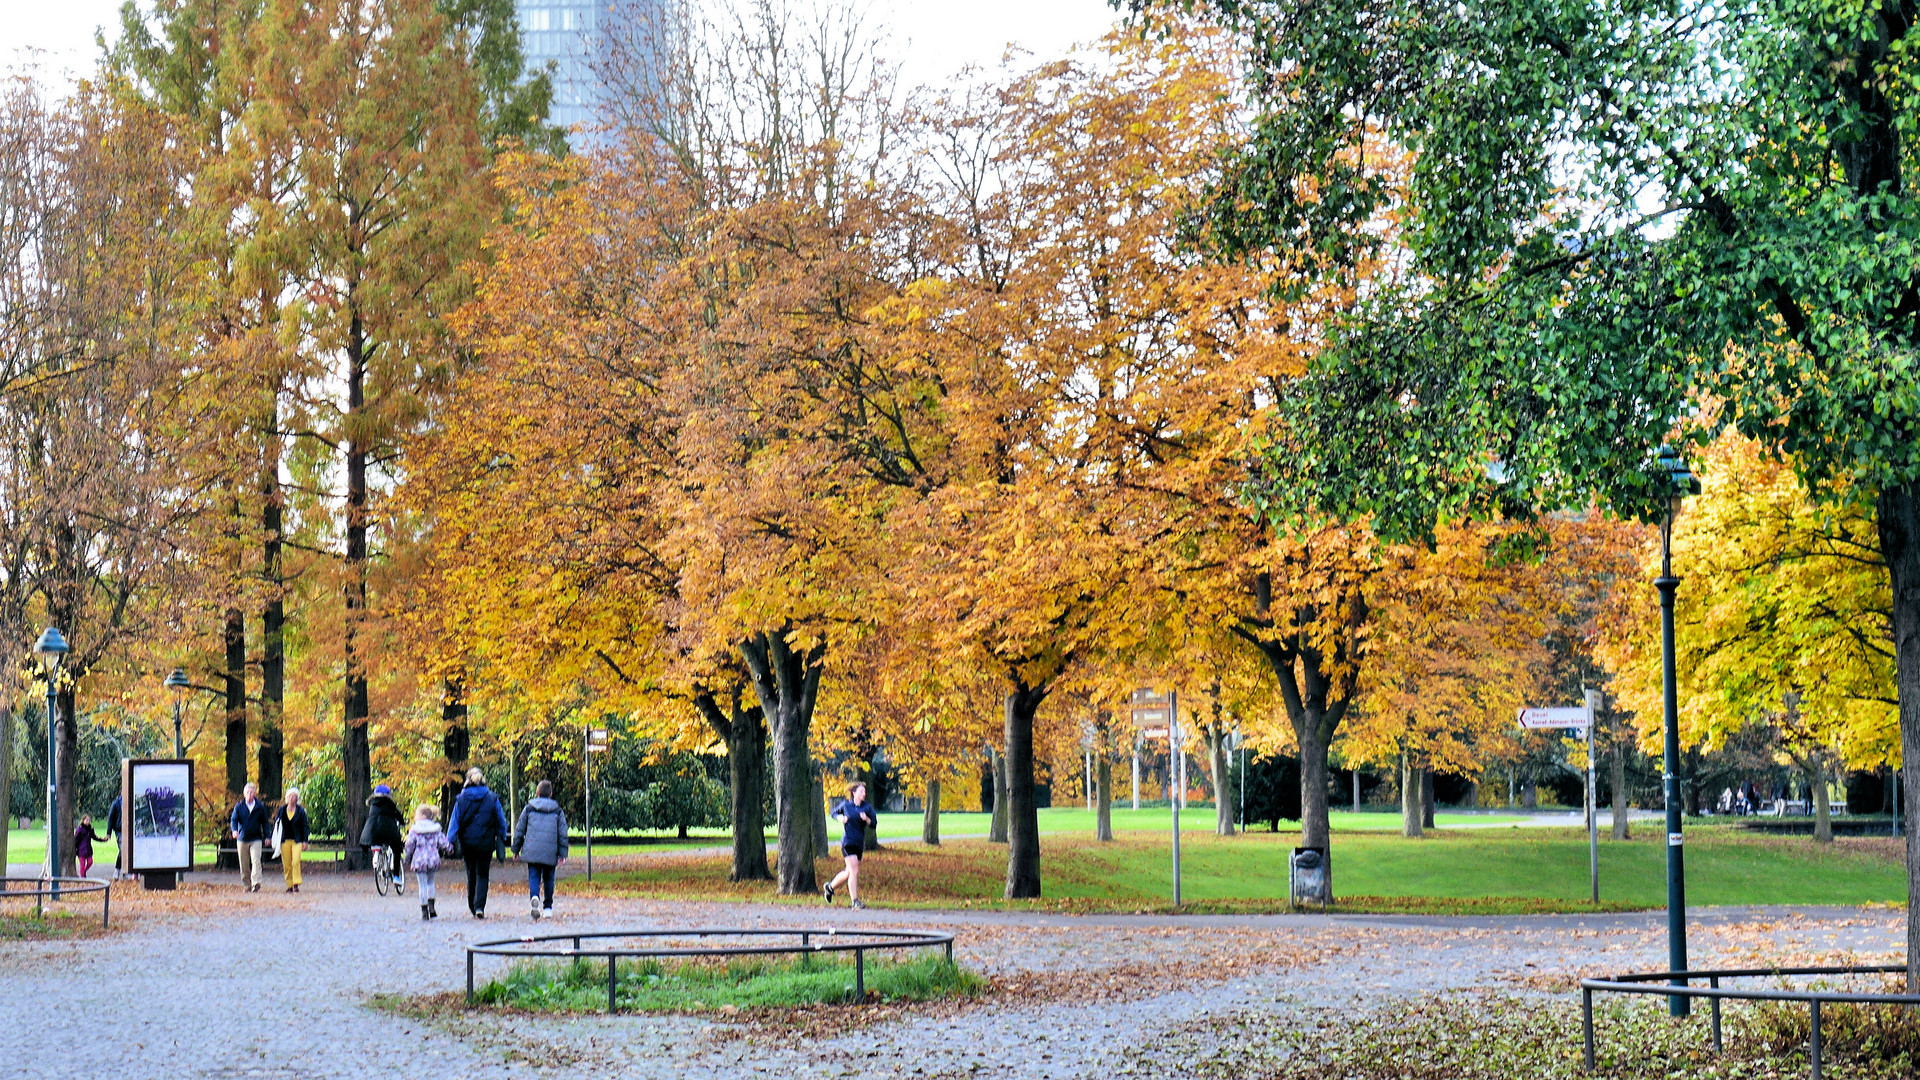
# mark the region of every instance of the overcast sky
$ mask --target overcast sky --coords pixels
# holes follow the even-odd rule
[[[1105,0],[897,0],[872,0],[869,11],[891,29],[895,54],[902,60],[907,85],[935,85],[968,63],[990,67],[998,62],[1008,43],[1017,43],[1040,59],[1061,54],[1071,45],[1095,40],[1111,26],[1116,15]],[[117,29],[119,0],[6,0],[7,15],[0,19],[0,70],[18,71],[38,49],[37,61],[43,81],[90,72],[95,58],[93,39],[96,28]]]

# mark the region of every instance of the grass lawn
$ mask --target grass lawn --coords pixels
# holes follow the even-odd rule
[[[802,956],[791,958],[746,957],[724,962],[626,960],[618,972],[618,1004],[623,1011],[660,1012],[704,1012],[846,1003],[853,998],[855,975],[853,960],[845,956]],[[605,961],[578,960],[570,962],[541,960],[517,963],[476,991],[478,1003],[539,1011],[605,1011],[608,1002]],[[865,967],[865,987],[870,1001],[921,1001],[974,995],[986,986],[984,979],[938,956],[923,956],[899,962],[869,957]]]
[[[9,829],[6,862],[14,864],[40,864],[45,860],[46,840],[44,827],[25,830]],[[111,866],[118,855],[118,845],[113,840],[94,844],[94,856],[96,868]],[[211,865],[218,854],[213,846],[202,844],[195,847],[195,865]],[[96,832],[101,828],[96,821]]]
[[[671,831],[648,832],[644,844],[595,841],[594,854],[611,856],[677,849],[724,848],[730,846],[730,833],[724,829],[692,829],[684,841]],[[1095,814],[1082,808],[1058,807],[1037,811],[1042,835],[1093,835]],[[1134,811],[1117,805],[1111,814],[1115,833],[1168,833],[1172,824],[1167,807]],[[1398,811],[1363,812],[1337,811],[1330,816],[1336,831],[1398,831]],[[44,861],[45,828],[9,829],[7,862],[19,864]],[[948,811],[941,815],[942,837],[984,837],[990,828],[989,814]],[[880,833],[882,840],[919,840],[922,817],[917,813],[881,814]],[[1525,815],[1490,813],[1470,814],[1441,812],[1436,817],[1436,827],[1514,823],[1526,820]],[[1211,833],[1215,821],[1212,808],[1195,808],[1182,812],[1183,834]],[[110,864],[117,854],[116,843],[95,844],[96,863]],[[211,863],[216,856],[212,845],[197,845],[196,862]],[[575,857],[585,857],[584,845],[576,843]],[[839,824],[829,825],[837,843]],[[632,830],[621,830],[623,838],[635,835]],[[768,840],[771,846],[775,835],[769,829]]]
[[[1541,828],[1441,832],[1417,841],[1381,833],[1335,833],[1333,855],[1334,888],[1342,909],[1506,912],[1589,910],[1586,841],[1580,830]],[[1027,906],[1068,910],[1148,910],[1166,908],[1171,902],[1169,842],[1135,833],[1106,844],[1055,835],[1042,844],[1043,901],[1010,904],[1002,899],[1006,848],[976,840],[953,841],[936,849],[902,843],[867,859],[862,876],[868,902],[882,906],[955,907]],[[1808,839],[1765,837],[1721,826],[1700,826],[1688,835],[1688,894],[1693,905],[1890,903],[1904,899],[1905,881],[1896,846],[1869,841],[1817,847]],[[1183,837],[1183,900],[1194,910],[1285,910],[1288,858],[1298,833],[1256,833],[1225,839],[1203,833]],[[728,861],[722,857],[666,857],[637,869],[596,876],[593,885],[569,880],[567,888],[609,893],[690,898],[771,899],[766,884],[727,884]],[[1665,850],[1663,834],[1645,829],[1636,841],[1601,843],[1602,908],[1655,908],[1665,903]],[[837,860],[820,861],[823,876],[837,868]]]

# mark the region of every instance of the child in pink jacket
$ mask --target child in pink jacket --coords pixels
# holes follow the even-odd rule
[[[440,868],[443,856],[451,854],[453,845],[437,822],[437,810],[432,806],[422,805],[417,810],[402,852],[403,862],[414,872],[418,886],[423,921],[437,918],[435,886],[435,873]]]

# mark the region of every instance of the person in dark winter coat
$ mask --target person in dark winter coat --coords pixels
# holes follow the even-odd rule
[[[483,920],[490,874],[490,862],[497,850],[504,849],[510,831],[506,816],[497,796],[488,789],[481,770],[476,767],[468,771],[464,788],[456,800],[448,821],[447,830],[459,846],[467,871],[467,896],[470,912]]]
[[[567,857],[569,849],[566,818],[558,803],[552,797],[552,781],[542,780],[537,787],[536,797],[523,808],[514,829],[512,849],[527,864],[532,918],[552,917],[555,868]]]
[[[124,840],[119,836],[123,802],[117,793],[110,805],[106,821],[106,839],[120,841],[121,856],[117,858],[111,876],[115,881],[122,878],[122,866],[126,861]]]
[[[392,871],[396,883],[401,880],[402,818],[388,785],[380,784],[367,802],[368,813],[360,841],[362,846],[369,849],[375,846],[384,846],[390,850]]]

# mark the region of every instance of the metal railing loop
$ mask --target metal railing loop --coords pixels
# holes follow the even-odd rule
[[[1711,1036],[1715,1053],[1722,1053],[1721,1002],[1727,1000],[1807,1002],[1810,1012],[1809,1050],[1812,1080],[1821,1080],[1823,1066],[1822,1005],[1836,1003],[1920,1006],[1920,994],[1886,994],[1829,990],[1745,989],[1722,986],[1723,979],[1749,978],[1904,974],[1908,968],[1904,965],[1858,965],[1666,971],[1618,975],[1608,979],[1581,979],[1585,1069],[1592,1073],[1596,1068],[1593,998],[1595,993],[1649,994],[1673,998],[1705,998],[1711,1006]],[[1690,985],[1704,979],[1706,986]]]
[[[855,963],[855,1003],[865,1001],[865,961],[867,952],[941,947],[949,964],[953,962],[953,938],[952,934],[911,930],[814,928],[705,928],[578,932],[520,936],[470,944],[465,947],[466,1001],[470,1006],[475,1000],[475,957],[498,956],[519,958],[604,959],[608,962],[608,1012],[617,1012],[617,969],[620,958],[680,958],[687,959],[852,952]],[[583,947],[583,942],[613,939],[688,939],[698,939],[702,944],[689,947]],[[708,944],[707,938],[776,939],[774,944]]]
[[[102,901],[102,929],[110,928],[111,883],[93,878],[73,877],[8,877],[0,877],[0,900],[35,898],[35,918],[42,918],[47,900],[59,900],[76,895],[98,893]]]

